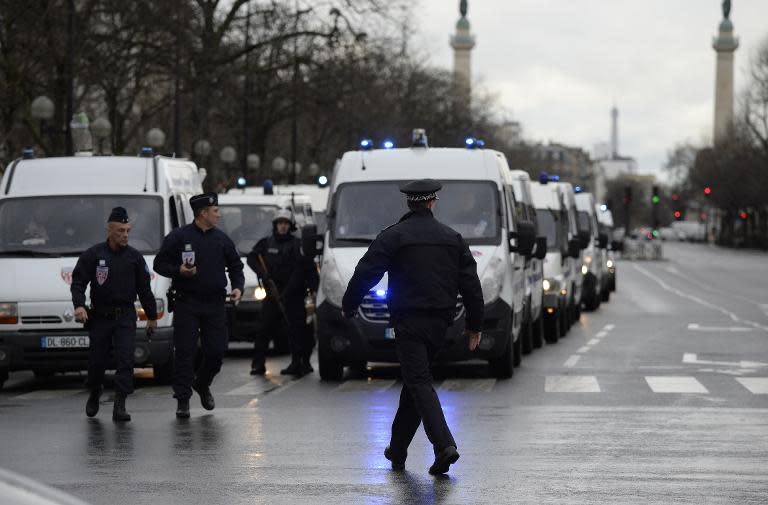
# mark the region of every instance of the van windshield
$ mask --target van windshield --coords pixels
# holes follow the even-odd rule
[[[398,189],[404,181],[348,183],[340,186],[335,197],[335,212],[331,237],[335,246],[353,246],[372,241],[383,229],[397,222],[408,210],[404,196]],[[488,181],[441,181],[443,187],[439,194],[439,200],[435,208],[435,217],[461,234],[468,244],[483,245],[497,245],[500,241],[499,198],[497,185]]]
[[[564,241],[562,235],[563,227],[558,224],[558,216],[554,211],[544,208],[546,209],[537,209],[538,232],[540,236],[546,236],[547,240],[548,250],[552,251],[556,251],[560,250]]]
[[[272,233],[272,221],[274,214],[278,207],[273,205],[260,205],[244,204],[240,205],[230,204],[219,204],[220,218],[218,227],[231,238],[241,256],[247,255],[253,248],[256,242]]]
[[[127,210],[131,227],[128,244],[145,254],[154,254],[159,250],[163,237],[163,218],[161,198],[154,196],[100,195],[68,195],[59,196],[7,198],[0,201],[0,254],[36,255],[45,256],[78,255],[91,246],[106,240],[107,219],[113,207],[120,206]]]
[[[592,232],[591,227],[591,218],[590,214],[586,211],[578,211],[578,227],[579,231],[587,231]]]

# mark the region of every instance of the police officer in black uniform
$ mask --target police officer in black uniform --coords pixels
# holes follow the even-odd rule
[[[247,263],[265,284],[267,295],[262,308],[262,330],[255,338],[251,375],[261,375],[265,373],[265,355],[269,340],[284,328],[287,332],[292,356],[292,360],[288,367],[282,370],[280,374],[301,376],[313,371],[310,360],[314,344],[314,337],[306,324],[305,298],[307,288],[315,292],[319,283],[317,272],[312,258],[303,256],[300,240],[290,233],[296,229],[289,209],[280,209],[275,212],[273,220],[273,231],[271,235],[258,241],[247,257]]]
[[[385,450],[385,457],[391,461],[393,470],[403,470],[407,454],[407,449],[421,422],[434,449],[435,461],[428,471],[432,474],[443,474],[459,457],[455,441],[446,423],[438,396],[432,387],[431,362],[437,351],[446,345],[446,332],[455,317],[457,295],[461,293],[466,311],[465,331],[470,351],[479,344],[484,304],[475,260],[460,234],[434,218],[432,211],[438,198],[436,193],[443,187],[437,180],[426,179],[407,183],[399,189],[405,194],[410,211],[396,224],[384,230],[373,242],[357,266],[343,299],[343,313],[353,318],[365,294],[379,282],[385,272],[389,274],[387,299],[403,381],[399,406],[392,427],[391,443]]]
[[[115,385],[115,399],[113,409],[113,421],[130,421],[131,417],[126,411],[125,403],[127,395],[133,392],[133,375],[136,323],[135,301],[138,296],[148,319],[146,331],[149,336],[156,327],[157,310],[155,298],[151,290],[149,269],[141,253],[127,244],[131,227],[126,209],[115,206],[108,218],[107,241],[93,246],[84,252],[79,258],[72,274],[71,294],[77,320],[84,323],[89,330],[90,354],[87,383],[90,394],[86,404],[86,415],[91,418],[98,413],[104,375],[109,361],[109,352],[112,347],[116,364]],[[87,310],[85,292],[90,283],[91,311]]]
[[[234,244],[227,235],[216,227],[220,217],[216,193],[205,193],[191,198],[190,203],[195,217],[193,223],[176,229],[166,236],[159,252],[154,261],[154,269],[159,274],[172,279],[172,286],[175,291],[174,325],[174,370],[173,389],[177,404],[176,417],[189,418],[189,401],[193,388],[200,396],[202,406],[207,410],[214,410],[215,404],[210,386],[215,375],[220,371],[228,343],[228,335],[225,305],[228,272],[232,289],[230,298],[236,302],[241,296],[244,286],[243,265]],[[199,338],[202,346],[202,360],[198,369],[194,370],[194,359]]]

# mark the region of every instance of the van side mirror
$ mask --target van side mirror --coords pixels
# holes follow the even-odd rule
[[[611,250],[618,252],[623,252],[624,248],[624,242],[621,240],[615,240],[611,242]]]
[[[509,240],[516,239],[518,243],[516,247],[511,244],[509,249],[522,255],[528,257],[532,256],[532,252],[536,242],[536,236],[535,227],[533,223],[529,221],[521,221],[517,223],[517,232],[509,232]]]
[[[580,253],[582,249],[580,240],[577,238],[573,238],[568,241],[568,256],[572,258],[580,258]]]
[[[323,243],[323,236],[319,235],[315,223],[302,226],[301,231],[301,235],[302,249],[306,257],[314,258],[318,256],[322,253]]]
[[[589,231],[578,231],[577,237],[579,244],[580,249],[585,249],[589,246],[591,235]]]
[[[598,237],[598,244],[599,248],[604,249],[606,249],[608,245],[608,238],[607,234],[604,233],[600,233]]]
[[[536,247],[534,257],[541,260],[545,258],[547,253],[547,239],[544,235],[536,238]]]

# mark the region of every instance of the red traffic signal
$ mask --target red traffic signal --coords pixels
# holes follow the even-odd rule
[[[741,219],[743,220],[747,220],[748,215],[747,212],[742,211],[740,214]]]
[[[676,219],[680,219],[682,216],[682,215],[681,211],[678,210],[674,212],[674,216]]]
[[[672,193],[671,198],[674,201],[678,201],[679,199],[679,195],[676,193]]]
[[[712,191],[711,187],[710,186],[706,186],[704,189],[704,194],[707,196],[711,195]]]

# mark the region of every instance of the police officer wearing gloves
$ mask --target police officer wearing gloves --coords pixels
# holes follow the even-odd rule
[[[262,330],[255,340],[251,375],[261,375],[265,373],[265,355],[269,340],[283,328],[287,330],[292,359],[288,367],[282,370],[280,374],[301,376],[313,371],[310,360],[314,343],[313,336],[306,326],[305,296],[307,288],[317,290],[318,276],[312,259],[302,255],[301,241],[290,233],[296,229],[289,209],[278,209],[273,217],[273,233],[257,242],[247,258],[248,265],[264,283],[267,290],[267,296],[262,309]]]
[[[428,473],[444,474],[459,459],[456,443],[445,420],[439,399],[432,385],[431,362],[438,350],[446,344],[446,332],[455,317],[457,295],[461,293],[466,311],[465,335],[470,351],[479,345],[484,305],[475,260],[460,234],[434,218],[432,211],[438,198],[436,193],[443,187],[437,180],[425,179],[404,184],[399,190],[405,194],[410,211],[396,224],[381,232],[358,264],[343,299],[343,313],[353,318],[365,294],[388,272],[388,302],[403,382],[399,406],[392,425],[391,441],[384,453],[395,471],[404,469],[408,448],[421,422],[433,447],[435,459]]]
[[[133,392],[133,378],[136,320],[135,302],[137,295],[148,318],[146,333],[150,336],[156,327],[157,312],[155,298],[151,290],[149,269],[141,253],[127,244],[131,227],[126,210],[116,206],[108,217],[107,240],[88,249],[79,258],[72,274],[71,292],[76,319],[85,324],[89,331],[90,353],[87,384],[90,394],[86,404],[86,413],[89,418],[98,414],[103,378],[108,365],[110,346],[113,350],[116,363],[115,384],[115,399],[113,409],[113,421],[130,421],[131,417],[126,410],[125,403],[127,395]],[[85,290],[90,283],[91,311],[85,308]]]
[[[227,271],[232,288],[231,299],[237,301],[241,296],[244,285],[243,265],[233,243],[227,235],[216,227],[220,217],[216,193],[205,193],[191,198],[190,203],[195,217],[193,223],[176,229],[167,235],[154,261],[154,269],[159,274],[172,279],[172,286],[176,293],[173,324],[174,328],[174,375],[173,384],[174,396],[177,400],[176,418],[189,418],[189,401],[193,389],[199,394],[202,405],[206,410],[214,410],[215,404],[210,386],[215,375],[220,371],[228,343],[228,333],[225,306],[227,279]],[[194,359],[199,337],[202,345],[202,360],[198,369],[194,370]]]

